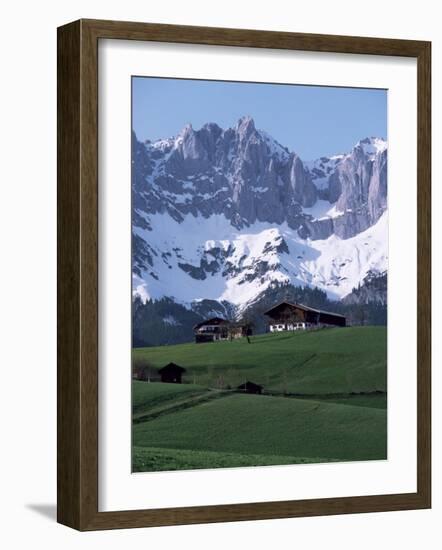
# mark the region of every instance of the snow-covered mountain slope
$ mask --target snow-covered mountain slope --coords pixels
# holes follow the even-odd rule
[[[387,229],[387,213],[384,213],[373,227],[349,239],[342,239],[334,235],[324,240],[303,239],[285,223],[277,226],[259,221],[244,230],[235,229],[223,215],[213,215],[209,219],[189,215],[181,223],[166,214],[151,215],[149,221],[151,229],[134,228],[134,234],[149,246],[146,251],[149,255],[147,270],[135,269],[133,291],[145,300],[149,298],[157,299],[166,296],[173,297],[176,301],[190,306],[192,302],[206,299],[229,302],[241,309],[275,283],[289,283],[295,286],[315,286],[325,291],[330,298],[339,299],[348,294],[371,272],[386,272],[388,256],[385,247],[385,237]]]
[[[173,296],[175,301],[194,307],[201,300],[222,301],[240,311],[269,288],[278,284],[307,285],[325,290],[330,298],[339,299],[350,293],[370,273],[384,272],[387,268],[387,143],[379,138],[368,138],[360,141],[350,152],[306,163],[263,131],[257,130],[251,117],[242,117],[234,128],[222,129],[212,122],[195,131],[189,124],[176,137],[141,144],[133,134],[133,291],[144,299]]]

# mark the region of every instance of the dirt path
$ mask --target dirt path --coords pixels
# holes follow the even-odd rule
[[[133,415],[133,424],[137,424],[143,422],[153,420],[161,416],[173,413],[200,405],[213,400],[222,398],[231,395],[231,392],[219,390],[208,390],[205,394],[201,395],[174,401],[168,404],[160,405],[154,408],[148,413],[141,413]]]

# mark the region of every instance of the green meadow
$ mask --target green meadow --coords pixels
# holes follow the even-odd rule
[[[173,361],[186,369],[182,384],[168,384],[156,382],[133,381],[133,471],[148,471],[341,461],[385,459],[387,442],[386,423],[386,327],[350,327],[305,332],[269,334],[252,337],[250,344],[244,339],[226,342],[139,348],[133,350],[133,365],[149,365],[152,372]],[[263,385],[263,395],[238,393],[235,388],[247,380]]]

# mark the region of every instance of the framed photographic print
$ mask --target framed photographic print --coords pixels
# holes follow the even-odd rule
[[[430,42],[87,20],[79,20],[58,30],[58,521],[80,530],[89,530],[427,508],[431,506],[430,399]]]

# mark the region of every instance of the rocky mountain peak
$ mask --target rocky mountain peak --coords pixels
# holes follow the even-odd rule
[[[191,123],[187,123],[182,129],[179,134],[180,135],[184,137],[187,135],[195,133],[194,132],[193,127]]]
[[[253,118],[245,115],[232,127],[225,129],[210,121],[197,130],[189,123],[176,136],[142,143],[132,134],[133,263],[134,293],[145,299],[170,296],[171,289],[180,293],[174,300],[181,304],[210,299],[211,307],[234,308],[237,312],[276,285],[308,286],[322,289],[333,299],[342,298],[363,283],[365,290],[352,299],[373,301],[371,286],[378,293],[378,281],[364,280],[369,272],[384,273],[388,257],[386,238],[387,180],[387,142],[379,137],[362,138],[349,152],[306,162],[282,145],[264,130],[256,128]]]
[[[358,149],[362,151],[366,155],[372,157],[376,156],[376,155],[384,152],[387,148],[387,143],[385,139],[377,137],[367,137],[361,140],[355,145],[354,150]]]
[[[311,162],[304,162],[295,152],[291,152],[263,130],[257,129],[252,116],[242,116],[233,127],[223,129],[214,122],[209,122],[196,130],[188,123],[176,137],[141,144],[133,134],[133,185],[137,193],[133,204],[148,214],[166,212],[176,220],[182,220],[188,215],[209,217],[220,213],[236,228],[246,227],[258,222],[277,224],[286,222],[291,229],[297,230],[302,238],[325,239],[334,234],[345,240],[365,230],[378,220],[387,207],[387,142],[381,138],[367,137],[358,142],[349,153],[320,158]]]
[[[235,128],[241,138],[247,139],[256,129],[254,121],[252,117],[247,115],[240,118],[237,123]]]

